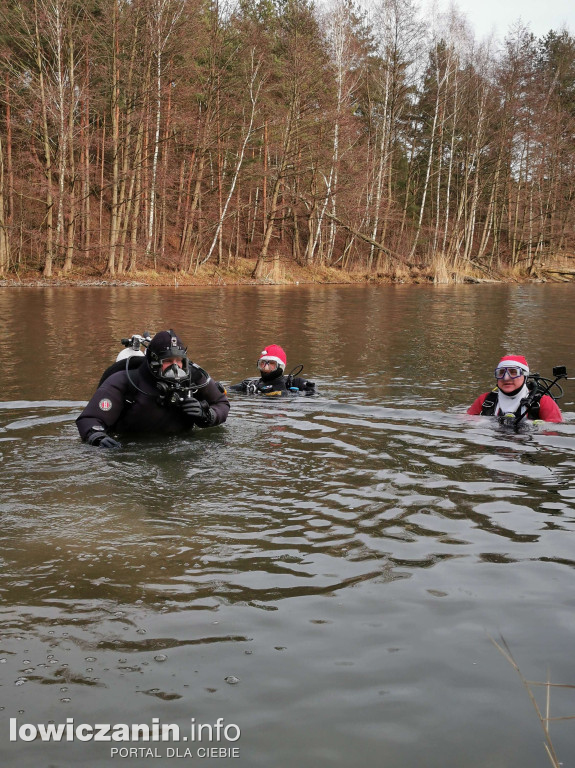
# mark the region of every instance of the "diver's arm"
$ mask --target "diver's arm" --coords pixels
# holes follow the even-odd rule
[[[558,423],[563,422],[563,418],[560,410],[557,404],[551,396],[547,395],[543,395],[540,402],[539,420],[540,419],[547,422]]]
[[[230,407],[230,404],[226,394],[225,388],[221,384],[210,379],[207,384],[199,389],[197,394],[204,409],[204,417],[201,421],[197,421],[198,426],[213,426],[221,424],[226,421]]]
[[[298,390],[308,392],[315,392],[315,382],[305,379],[301,377],[293,377],[291,381],[291,387],[296,387]]]
[[[241,392],[245,393],[247,390],[248,384],[250,380],[246,379],[241,382],[237,384],[231,385],[227,388],[231,391],[236,392]]]
[[[127,387],[127,381],[124,373],[120,372],[108,378],[103,385],[98,388],[80,415],[75,421],[82,440],[90,442],[96,439],[95,433],[104,434],[110,430],[119,419],[125,406],[125,394]]]
[[[482,406],[488,394],[487,392],[480,395],[467,410],[467,414],[472,415],[481,415]]]

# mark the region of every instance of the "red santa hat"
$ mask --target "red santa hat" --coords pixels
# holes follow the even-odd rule
[[[286,365],[286,354],[281,346],[273,344],[267,346],[261,353],[258,362],[264,359],[276,361],[279,368],[283,371]]]
[[[506,367],[516,367],[520,369],[524,372],[524,376],[529,374],[529,366],[527,361],[524,356],[516,355],[507,355],[502,357],[497,366],[497,368]]]

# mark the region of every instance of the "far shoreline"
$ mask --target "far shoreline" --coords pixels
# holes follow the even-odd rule
[[[91,270],[75,269],[67,274],[60,271],[47,278],[37,271],[11,272],[0,277],[0,288],[27,287],[172,287],[176,288],[240,286],[257,287],[267,286],[376,285],[419,285],[495,284],[570,283],[575,277],[570,271],[542,273],[531,275],[510,272],[487,276],[476,273],[455,273],[438,275],[429,269],[411,267],[389,273],[344,272],[332,267],[319,267],[307,268],[292,264],[271,268],[268,274],[261,278],[252,278],[252,264],[243,263],[231,268],[214,267],[204,268],[196,274],[170,271],[142,271],[112,275]]]

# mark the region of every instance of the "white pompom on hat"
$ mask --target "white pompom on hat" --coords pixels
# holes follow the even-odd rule
[[[524,376],[529,374],[529,366],[527,361],[524,356],[516,355],[507,355],[503,356],[496,367],[498,368],[507,367],[516,367],[520,369],[524,372]]]
[[[261,353],[258,362],[264,359],[276,361],[279,368],[283,371],[285,368],[287,360],[286,354],[281,346],[273,344],[266,347]]]

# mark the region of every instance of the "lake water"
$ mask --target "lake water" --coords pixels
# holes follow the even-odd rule
[[[491,387],[493,367],[504,352],[525,353],[533,369],[547,376],[556,364],[575,374],[573,312],[575,288],[569,285],[469,286],[138,288],[7,288],[0,290],[0,322],[4,347],[0,410],[0,511],[1,517],[0,764],[24,768],[144,764],[306,768],[362,766],[391,768],[504,767],[538,768],[548,764],[540,722],[519,677],[490,640],[504,638],[526,679],[575,685],[575,386],[567,380],[562,405],[566,422],[513,435],[484,418],[466,417],[465,409],[479,393]],[[288,353],[288,369],[299,363],[319,387],[317,397],[269,400],[231,395],[232,409],[226,425],[182,438],[124,439],[121,451],[94,450],[79,441],[74,421],[105,368],[121,349],[120,337],[171,327],[188,343],[192,358],[226,384],[256,374],[255,362],[264,344],[281,343]],[[43,741],[34,734],[48,724],[170,724],[180,728],[181,741]],[[568,766],[575,753],[575,720],[553,722],[550,732],[559,758]],[[553,688],[550,697],[551,717],[575,716],[575,688]],[[191,724],[212,724],[212,742],[194,739]],[[202,757],[206,748],[238,749],[239,757]],[[124,759],[113,749],[150,749]],[[216,739],[217,718],[231,738]],[[544,712],[545,689],[533,688]]]

